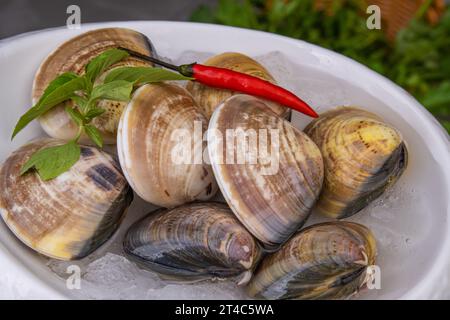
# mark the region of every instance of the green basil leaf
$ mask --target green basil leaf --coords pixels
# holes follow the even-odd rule
[[[129,101],[131,93],[133,89],[133,83],[123,80],[118,80],[96,86],[92,89],[90,100],[93,101],[97,99],[104,99],[120,101]]]
[[[142,85],[148,83],[165,81],[174,80],[193,80],[193,78],[184,76],[180,74],[164,69],[160,68],[146,67],[120,67],[112,70],[106,77],[104,83],[108,83],[113,81],[122,80],[132,82],[136,85]]]
[[[48,111],[53,107],[64,101],[72,98],[75,94],[78,91],[86,89],[86,79],[83,77],[77,77],[61,85],[53,90],[49,95],[45,97],[39,105],[39,108],[45,110],[44,112]]]
[[[86,66],[86,76],[88,80],[92,83],[94,83],[95,79],[111,66],[129,56],[129,55],[126,51],[114,48],[105,51],[98,56],[91,60]]]
[[[30,158],[22,167],[20,173],[21,175],[25,173],[33,167],[37,170],[42,180],[50,180],[69,170],[78,160],[80,156],[80,147],[75,141],[71,141],[65,144],[42,149],[33,154]]]
[[[93,108],[92,108],[85,114],[85,118],[87,122],[89,122],[94,118],[99,116],[105,112],[106,110],[101,108],[95,107]]]
[[[102,148],[103,144],[103,140],[101,135],[97,128],[92,125],[91,125],[88,124],[84,126],[85,132],[90,138],[98,147]]]
[[[51,93],[60,86],[78,77],[79,76],[72,72],[67,72],[58,76],[53,80],[52,80],[44,91],[43,95],[40,98],[38,103],[39,103]]]
[[[26,126],[33,120],[45,113],[60,103],[71,98],[76,91],[86,89],[86,80],[82,77],[78,77],[68,81],[56,88],[51,92],[37,104],[28,110],[25,114],[21,116],[15,127],[13,132],[12,137],[13,138]]]
[[[73,108],[69,106],[68,105],[65,109],[66,111],[77,125],[79,126],[83,126],[85,119],[81,113],[75,108]]]
[[[11,137],[11,140],[25,127],[32,121],[37,118],[42,114],[38,107],[38,105],[36,105],[28,110],[27,112],[20,117],[14,129],[13,133]]]

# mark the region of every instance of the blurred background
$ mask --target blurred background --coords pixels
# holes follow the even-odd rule
[[[129,0],[125,1],[113,0],[0,0],[0,39],[29,31],[65,25],[67,17],[66,8],[73,3],[81,7],[81,23],[122,20],[161,20],[192,21],[221,24],[266,31],[304,40],[339,52],[364,64],[394,81],[418,99],[443,125],[450,133],[450,12],[448,0],[164,0],[160,1],[146,0]],[[381,30],[368,30],[366,23],[369,14],[366,13],[367,7],[374,4],[381,8]]]

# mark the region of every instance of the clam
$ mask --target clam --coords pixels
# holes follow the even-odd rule
[[[195,281],[209,279],[222,279],[233,278],[242,284],[247,282],[260,256],[260,249],[254,238],[239,222],[225,204],[211,202],[186,204],[173,209],[161,209],[151,213],[142,220],[134,224],[127,233],[124,240],[124,249],[128,256],[151,270],[159,273],[166,279],[178,281]]]
[[[50,82],[61,73],[68,72],[83,74],[87,63],[105,50],[116,47],[124,47],[146,55],[155,55],[152,44],[146,36],[133,30],[121,28],[106,28],[89,31],[69,40],[61,45],[43,61],[35,76],[32,95],[33,105],[37,102]],[[69,101],[57,106],[39,118],[39,122],[48,135],[57,139],[69,140],[76,136],[78,127],[65,111],[65,105],[73,103]],[[118,123],[121,114],[126,105],[124,101],[100,100],[98,106],[106,110],[102,115],[96,118],[92,122],[101,132],[106,144],[115,144]],[[144,66],[149,64],[133,57],[129,57],[114,65],[99,78],[100,81],[108,72],[117,67],[124,66]],[[88,138],[83,135],[82,142],[89,142]]]
[[[131,202],[132,198],[132,192],[120,170],[118,163],[110,155],[95,148],[87,146],[82,146],[80,159],[70,170],[51,180],[43,181],[36,172],[32,171],[20,176],[20,169],[33,153],[42,148],[58,145],[61,141],[53,139],[39,139],[23,146],[11,154],[0,167],[0,210],[2,218],[11,231],[24,243],[36,251],[49,257],[65,260],[79,259],[88,255],[110,238],[118,226],[125,211]]]
[[[273,83],[277,83],[273,77],[261,64],[244,54],[232,52],[227,52],[211,57],[204,62],[205,65],[229,69],[251,75]],[[204,111],[206,116],[210,118],[215,108],[228,98],[232,96],[235,93],[233,91],[206,86],[194,81],[192,81],[187,84],[187,89],[193,96],[200,106]],[[288,108],[272,102],[266,101],[266,104],[277,114],[285,118],[290,112]]]
[[[257,298],[274,299],[329,299],[348,298],[357,292],[364,285],[368,278],[366,276],[368,267],[375,263],[376,245],[375,240],[370,230],[360,224],[340,221],[336,221],[314,225],[304,229],[292,238],[277,252],[265,257],[259,266],[247,288],[250,295]]]
[[[240,221],[257,239],[261,241],[266,249],[274,249],[287,240],[306,220],[319,195],[323,179],[323,165],[320,150],[308,136],[294,127],[286,120],[275,114],[263,100],[247,95],[236,95],[228,99],[215,110],[210,120],[208,135],[209,158],[217,181],[224,198]]]
[[[385,123],[377,116],[367,111],[351,107],[341,107],[321,114],[319,118],[308,125],[305,131],[320,148],[323,156],[325,172],[324,185],[317,207],[318,211],[327,216],[335,218],[343,218],[348,217],[363,209],[366,205],[379,196],[390,186],[396,182],[406,168],[407,162],[407,151],[405,143],[400,134],[396,129]]]
[[[138,89],[123,114],[119,124],[119,130],[117,139],[119,159],[123,170],[131,186],[138,195],[145,200],[159,206],[166,207],[173,207],[196,200],[207,200],[214,196],[217,187],[211,167],[203,161],[202,150],[206,148],[206,143],[202,139],[202,135],[207,126],[207,120],[191,96],[184,88],[171,84],[149,84]]]

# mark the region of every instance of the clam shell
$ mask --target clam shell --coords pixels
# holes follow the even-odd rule
[[[83,258],[92,252],[112,236],[118,226],[126,209],[132,201],[132,193],[116,161],[109,155],[92,147],[82,146],[80,159],[70,170],[51,180],[43,181],[34,170],[20,176],[20,169],[33,153],[42,148],[58,145],[62,141],[51,139],[40,139],[23,146],[10,155],[0,168],[0,209],[1,215],[7,226],[23,243],[42,254],[56,259],[69,260]]]
[[[167,279],[178,281],[194,281],[215,278],[223,279],[228,278],[234,278],[243,282],[247,281],[260,256],[260,250],[257,243],[251,235],[239,222],[225,204],[219,203],[207,202],[205,203],[194,203],[171,209],[161,209],[151,213],[142,220],[134,224],[126,234],[124,242],[124,250],[132,258],[148,268],[161,274]]]
[[[269,255],[264,258],[247,288],[248,293],[253,297],[269,299],[330,299],[347,298],[356,293],[364,284],[366,280],[367,267],[375,263],[376,247],[375,240],[370,230],[360,224],[340,221],[336,221],[309,226],[293,237],[277,252]]]
[[[216,193],[217,187],[211,167],[203,161],[202,153],[206,148],[206,141],[202,141],[202,135],[207,126],[207,121],[190,94],[184,88],[171,84],[149,84],[138,89],[123,114],[119,124],[118,141],[118,151],[120,162],[128,181],[136,193],[145,200],[159,206],[166,207],[174,207],[195,200],[208,200]]]
[[[383,193],[385,189],[396,182],[407,166],[407,151],[405,143],[397,130],[384,122],[377,116],[367,111],[351,107],[341,107],[321,114],[319,118],[308,125],[305,131],[320,148],[323,156],[325,171],[324,186],[317,207],[318,211],[327,216],[335,218],[343,218],[351,216],[361,210],[369,203]]]
[[[241,53],[227,52],[211,57],[204,62],[205,65],[229,69],[251,75],[276,84],[276,82],[272,75],[260,64],[251,58]],[[233,91],[206,86],[194,81],[192,81],[187,84],[186,88],[193,96],[208,118],[210,118],[215,108],[228,98],[235,94]],[[277,114],[285,118],[290,112],[286,107],[272,102],[266,101],[267,105]]]
[[[89,31],[71,39],[61,45],[43,61],[35,76],[32,95],[34,105],[37,102],[50,82],[60,74],[69,71],[84,75],[84,70],[87,63],[102,52],[115,47],[125,47],[146,55],[154,55],[155,51],[150,41],[145,35],[129,29],[119,28],[106,28]],[[48,135],[57,139],[69,140],[76,136],[78,127],[65,111],[65,105],[73,102],[65,102],[51,110],[39,118],[39,122]],[[118,123],[121,114],[126,104],[125,102],[106,100],[101,100],[98,106],[106,110],[102,115],[96,118],[92,122],[101,132],[105,143],[115,144]],[[132,57],[128,57],[110,68],[103,76],[111,70],[120,66],[145,66],[151,64]],[[82,142],[90,142],[89,138],[83,135]]]
[[[224,197],[232,210],[247,229],[269,249],[275,248],[287,240],[306,221],[321,189],[323,177],[323,164],[319,149],[304,133],[292,126],[289,122],[273,113],[263,100],[247,95],[234,95],[216,109],[210,121],[208,133],[208,144],[209,156],[215,176]],[[267,140],[267,146],[260,144]],[[248,152],[242,151],[247,147]],[[245,136],[239,137],[243,132]]]

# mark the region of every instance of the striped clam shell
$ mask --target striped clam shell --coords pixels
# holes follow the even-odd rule
[[[211,57],[204,62],[205,65],[223,68],[251,75],[276,84],[276,81],[266,68],[256,61],[249,57],[243,54],[234,52],[227,52]],[[193,96],[199,105],[204,111],[206,116],[210,118],[214,110],[225,100],[235,94],[233,91],[206,86],[195,81],[191,81],[187,84],[186,88]],[[266,101],[266,104],[277,114],[285,118],[290,113],[289,109],[273,102]]]
[[[217,186],[210,166],[203,161],[202,153],[206,148],[206,141],[202,141],[202,135],[207,126],[207,121],[190,94],[183,88],[176,85],[166,83],[145,85],[138,89],[124,112],[120,121],[117,141],[119,158],[123,170],[131,186],[140,197],[149,202],[162,207],[174,207],[195,200],[207,200],[213,197],[217,190]],[[196,159],[196,155],[200,155],[200,159]]]
[[[84,74],[85,67],[89,61],[108,49],[119,47],[125,47],[146,55],[155,55],[154,49],[150,41],[145,35],[133,30],[121,28],[104,28],[86,32],[63,43],[50,54],[42,63],[35,76],[32,95],[34,105],[38,101],[48,84],[60,74],[68,71],[80,74]],[[65,111],[65,106],[73,103],[69,101],[61,104],[39,118],[39,122],[48,135],[57,139],[69,140],[76,136],[78,127]],[[92,122],[101,132],[106,144],[116,144],[117,126],[122,112],[126,105],[126,102],[107,100],[100,100],[98,106],[106,110],[103,114],[96,118]],[[105,77],[108,72],[117,67],[128,66],[147,66],[151,64],[132,57],[129,57],[114,65],[99,78]],[[81,138],[83,142],[90,143],[89,139],[84,134]]]
[[[351,107],[341,107],[321,114],[319,118],[308,125],[305,131],[320,148],[323,156],[325,170],[324,187],[317,205],[318,211],[327,216],[335,218],[343,218],[348,217],[363,209],[366,205],[379,196],[390,186],[396,182],[406,168],[408,155],[405,143],[397,130],[384,122],[377,116],[367,111]]]
[[[208,133],[208,144],[209,156],[217,182],[225,199],[235,214],[248,230],[269,249],[275,248],[284,242],[304,224],[319,195],[323,178],[323,164],[319,149],[304,133],[292,126],[289,122],[273,113],[263,100],[247,95],[234,95],[216,109],[210,121]],[[260,143],[268,142],[266,146]]]
[[[0,171],[0,209],[2,218],[11,231],[24,243],[36,251],[49,257],[65,260],[79,259],[88,255],[110,238],[118,226],[125,211],[131,202],[132,198],[132,192],[121,172],[117,162],[109,155],[93,147],[82,146],[80,159],[70,170],[51,180],[43,181],[34,170],[20,176],[20,169],[33,153],[42,148],[58,145],[61,141],[53,139],[39,139],[23,146],[11,154],[2,165]]]
[[[187,204],[173,209],[161,209],[151,213],[142,220],[134,224],[126,234],[124,242],[124,249],[128,256],[148,268],[161,274],[164,278],[177,281],[194,281],[218,278],[218,279],[233,278],[242,284],[248,281],[255,266],[260,256],[259,246],[251,235],[239,222],[225,204],[211,202]]]
[[[370,230],[360,224],[340,221],[317,224],[306,228],[293,237],[277,252],[266,256],[259,266],[247,288],[248,293],[253,297],[269,299],[331,299],[348,298],[357,292],[365,283],[367,279],[367,268],[375,263],[376,247],[375,240]]]

